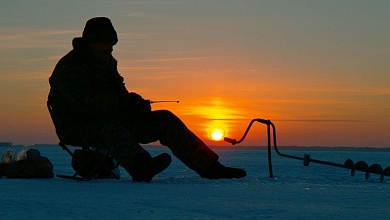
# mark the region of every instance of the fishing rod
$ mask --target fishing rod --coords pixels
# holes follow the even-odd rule
[[[240,140],[233,139],[225,137],[224,141],[231,143],[233,145],[241,143],[247,135],[251,127],[254,122],[258,122],[267,125],[268,149],[268,164],[269,168],[270,178],[273,178],[272,162],[271,153],[271,128],[272,126],[273,139],[273,143],[275,152],[280,156],[303,161],[304,166],[308,166],[310,162],[337,167],[349,169],[351,170],[351,175],[354,176],[356,170],[360,171],[365,172],[365,178],[368,179],[371,173],[380,175],[380,181],[383,182],[385,176],[390,176],[390,166],[385,169],[384,170],[380,164],[376,163],[370,166],[364,161],[359,161],[355,164],[351,159],[347,159],[344,164],[342,164],[314,159],[310,158],[310,154],[304,154],[304,157],[300,157],[292,155],[285,154],[280,152],[277,147],[276,140],[276,129],[274,124],[269,120],[257,118],[252,120],[249,124],[243,136]]]
[[[175,101],[169,100],[154,101],[150,100],[150,104],[157,103],[165,103],[163,102],[167,103],[170,102],[179,103],[179,100]]]

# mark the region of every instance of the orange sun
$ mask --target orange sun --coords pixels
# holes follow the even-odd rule
[[[224,131],[220,129],[216,129],[212,130],[211,134],[211,138],[215,141],[219,141],[223,139],[224,137]]]

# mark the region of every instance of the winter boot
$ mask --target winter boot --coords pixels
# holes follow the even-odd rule
[[[154,176],[166,169],[170,164],[172,159],[170,155],[166,153],[164,153],[152,158],[149,153],[143,153],[136,155],[131,161],[131,163],[129,169],[129,174],[133,177],[133,181],[140,182],[150,182]]]
[[[227,179],[238,178],[242,178],[246,176],[247,175],[245,170],[236,168],[226,167],[217,161],[213,166],[211,166],[209,170],[200,176],[203,178],[214,179],[221,179],[225,178]]]

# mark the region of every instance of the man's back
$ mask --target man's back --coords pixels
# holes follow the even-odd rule
[[[107,120],[117,118],[121,108],[121,104],[128,92],[123,83],[123,79],[117,71],[115,59],[107,63],[102,62],[92,55],[83,39],[79,38],[74,38],[73,43],[74,49],[62,58],[56,66],[49,80],[51,88],[48,98],[53,111],[53,120],[57,130],[57,134],[60,136],[72,129],[81,128],[93,120]]]

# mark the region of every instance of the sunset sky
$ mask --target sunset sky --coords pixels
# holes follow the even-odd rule
[[[118,68],[125,81],[128,90],[137,92],[147,99],[156,100],[180,100],[180,103],[153,103],[153,109],[168,109],[178,115],[190,129],[210,145],[228,145],[222,142],[211,141],[212,129],[222,129],[227,137],[240,139],[252,118],[270,119],[276,126],[278,145],[319,146],[390,147],[390,1],[340,0],[312,1],[274,0],[144,0],[106,0],[66,0],[62,1],[42,0],[14,0],[2,2],[0,9],[0,142],[29,145],[39,143],[55,143],[59,142],[45,104],[49,90],[48,78],[58,60],[72,49],[71,44],[72,38],[81,36],[86,20],[98,16],[105,16],[110,18],[119,35],[119,42],[114,48],[114,55],[118,61]],[[266,125],[255,124],[242,145],[266,145]]]

